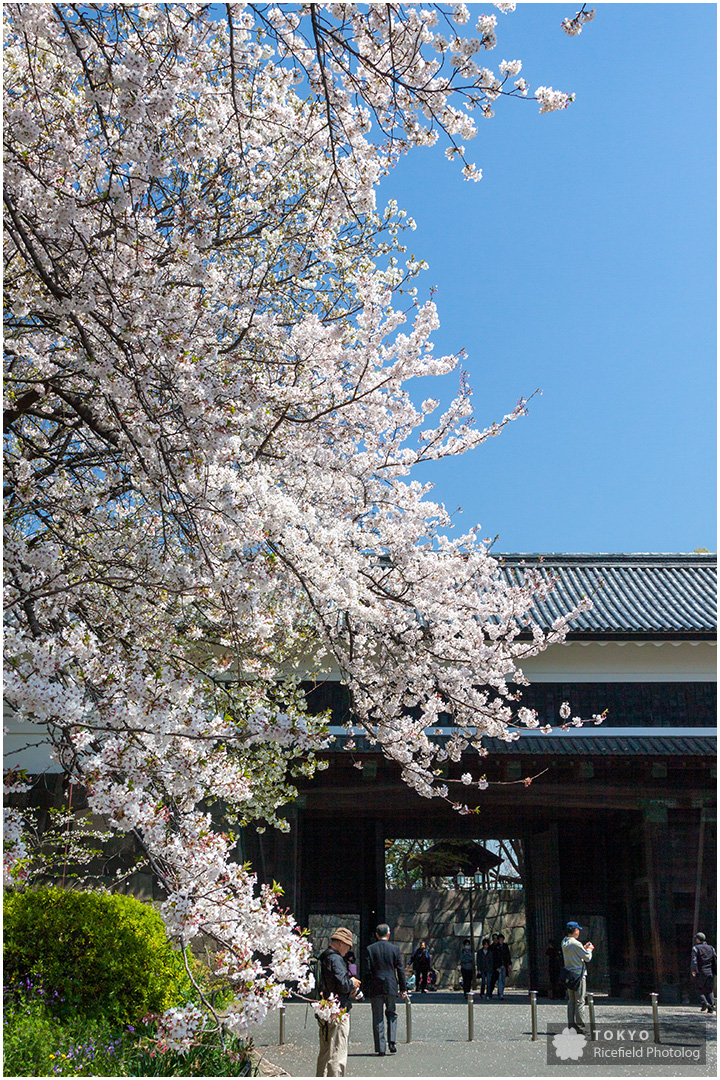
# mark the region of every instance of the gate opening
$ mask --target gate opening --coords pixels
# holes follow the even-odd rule
[[[529,984],[526,920],[523,842],[517,838],[494,838],[482,841],[465,839],[393,838],[385,840],[385,904],[387,920],[407,963],[421,943],[425,942],[430,955],[437,990],[461,989],[460,954],[465,941],[470,941],[476,953],[484,938],[501,932],[510,951],[511,963],[507,982],[509,987],[527,988]]]

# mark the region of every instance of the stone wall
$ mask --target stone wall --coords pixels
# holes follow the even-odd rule
[[[392,939],[399,946],[407,962],[421,940],[425,940],[438,974],[438,985],[445,990],[460,986],[459,960],[463,939],[470,938],[469,892],[461,890],[413,889],[386,889],[386,910],[387,920],[392,929]],[[510,986],[529,986],[525,924],[525,902],[523,890],[502,889],[476,892],[474,899],[474,920],[473,931],[476,949],[483,937],[499,931],[504,934],[513,959]]]
[[[358,914],[352,913],[338,914],[310,914],[308,924],[309,937],[313,945],[313,956],[317,957],[328,945],[331,933],[338,927],[343,926],[352,932],[355,944],[353,950],[357,956],[359,952],[360,918]]]

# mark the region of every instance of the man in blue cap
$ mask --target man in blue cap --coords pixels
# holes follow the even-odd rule
[[[568,1002],[568,1027],[584,1034],[586,1021],[585,1013],[586,981],[586,963],[592,959],[594,947],[591,941],[584,945],[579,940],[579,935],[582,928],[576,921],[569,921],[566,925],[566,935],[562,942],[563,960],[569,982],[567,986]]]

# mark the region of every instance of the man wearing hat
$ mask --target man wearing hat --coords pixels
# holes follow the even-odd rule
[[[586,1023],[585,1010],[586,984],[586,963],[592,959],[594,947],[590,941],[584,946],[579,940],[579,935],[582,928],[576,921],[569,921],[566,925],[566,935],[562,942],[562,950],[564,967],[572,976],[579,977],[579,982],[574,989],[567,987],[568,1001],[568,1027],[573,1028],[578,1032],[584,1032]]]
[[[351,976],[344,958],[353,945],[353,934],[347,927],[338,927],[332,934],[329,945],[319,956],[319,989],[323,996],[336,995],[342,1007],[348,1010],[338,1023],[331,1025],[324,1021],[319,1022],[320,1049],[317,1063],[316,1076],[344,1076],[347,1062],[350,1020],[351,998],[360,986],[360,980]]]
[[[701,1001],[701,1011],[711,1014],[715,1012],[714,981],[717,966],[715,949],[707,942],[705,933],[700,932],[695,935],[691,956],[691,976],[696,979]]]

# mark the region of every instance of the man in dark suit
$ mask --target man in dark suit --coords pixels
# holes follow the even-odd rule
[[[398,946],[390,943],[390,927],[386,924],[379,924],[376,929],[377,941],[367,948],[368,986],[368,994],[371,1003],[375,1052],[384,1057],[386,1050],[386,1044],[383,1017],[383,1005],[387,1022],[387,1046],[390,1053],[396,1053],[396,1034],[397,1018],[396,1003],[397,997],[406,997],[406,984],[404,966]]]

